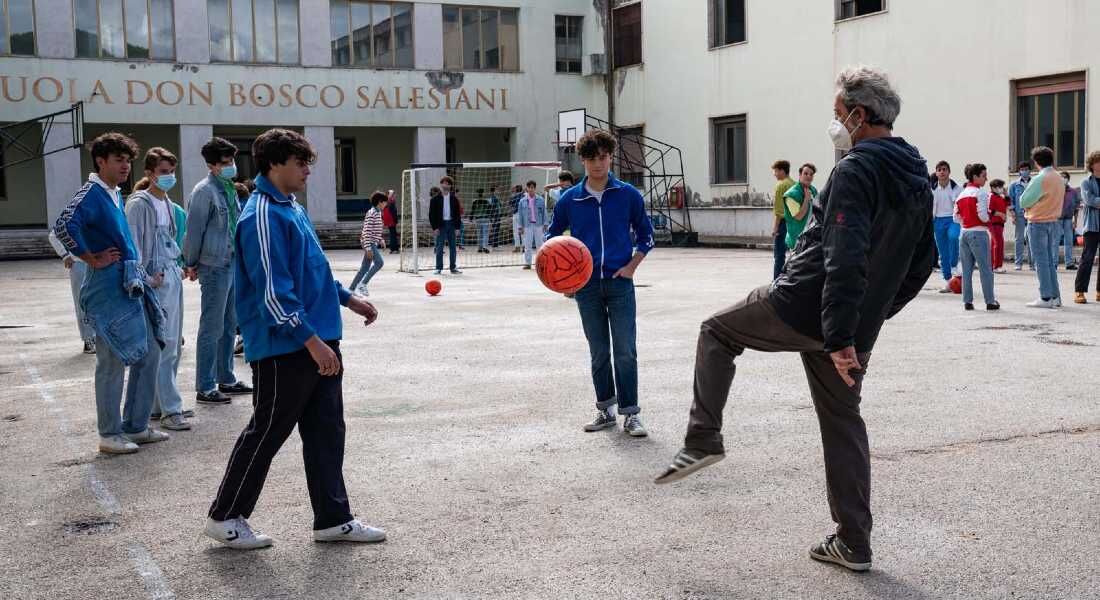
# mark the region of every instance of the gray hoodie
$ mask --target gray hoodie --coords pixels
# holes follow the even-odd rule
[[[179,249],[175,245],[176,226],[173,212],[169,205],[169,229],[172,247],[161,253],[156,234],[157,216],[155,202],[164,202],[146,190],[133,193],[126,203],[125,211],[134,245],[138,253],[138,261],[145,269],[149,276],[147,282],[152,281],[152,276],[164,271],[163,259],[157,259],[166,255],[178,255]],[[175,267],[175,260],[169,262]]]

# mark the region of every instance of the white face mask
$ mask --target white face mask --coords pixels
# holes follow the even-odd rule
[[[842,151],[847,151],[851,150],[853,143],[851,133],[845,125],[855,111],[849,113],[849,116],[842,122],[835,118],[831,122],[828,129],[828,134],[833,143],[835,148]]]

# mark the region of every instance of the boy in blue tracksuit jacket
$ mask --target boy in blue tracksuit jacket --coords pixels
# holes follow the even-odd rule
[[[253,369],[254,415],[236,443],[209,514],[205,535],[233,548],[250,549],[272,545],[271,538],[251,529],[247,521],[257,503],[271,460],[296,426],[302,439],[307,485],[314,514],[313,537],[315,541],[381,542],[386,532],[363,524],[352,515],[342,474],[345,428],[342,413],[342,370],[339,342],[342,335],[341,304],[364,317],[368,325],[378,317],[375,308],[363,298],[352,294],[336,281],[308,216],[293,194],[304,189],[310,166],[316,156],[309,142],[299,133],[273,128],[256,139],[252,149],[260,176],[238,222],[234,239],[235,299],[246,356]]]
[[[636,269],[654,245],[652,224],[646,211],[642,195],[634,187],[615,178],[609,171],[616,144],[615,138],[603,130],[594,130],[584,134],[575,146],[588,175],[578,184],[562,194],[555,207],[546,239],[561,235],[567,231],[585,244],[593,256],[594,266],[590,282],[575,295],[591,357],[592,378],[596,394],[597,417],[584,426],[585,431],[597,431],[615,426],[617,422],[613,407],[617,404],[619,413],[625,416],[624,431],[634,437],[645,437],[647,433],[639,418],[636,337],[636,306],[633,276]]]

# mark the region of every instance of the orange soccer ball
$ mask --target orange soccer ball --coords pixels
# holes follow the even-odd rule
[[[956,294],[962,294],[962,283],[961,276],[956,275],[949,280],[948,285],[952,292]]]
[[[436,296],[441,292],[442,288],[442,284],[439,280],[435,279],[429,279],[425,285],[425,289],[428,294],[432,296]]]
[[[587,247],[579,239],[560,235],[549,240],[540,249],[536,258],[536,271],[541,282],[552,291],[565,294],[575,293],[586,285],[591,277],[593,269],[593,258]]]

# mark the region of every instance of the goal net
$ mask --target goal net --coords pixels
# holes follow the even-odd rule
[[[398,229],[400,240],[400,271],[415,274],[420,271],[436,269],[436,238],[429,220],[430,199],[438,190],[442,177],[449,176],[455,181],[452,192],[460,201],[462,226],[455,231],[456,249],[456,266],[460,269],[484,267],[518,266],[525,264],[522,239],[518,232],[518,222],[514,217],[519,192],[514,191],[518,186],[522,191],[530,180],[536,182],[536,194],[546,199],[548,226],[556,195],[547,190],[547,186],[557,186],[560,162],[500,162],[496,163],[457,163],[414,165],[402,173]],[[442,253],[443,269],[450,269],[449,249],[444,238]]]

